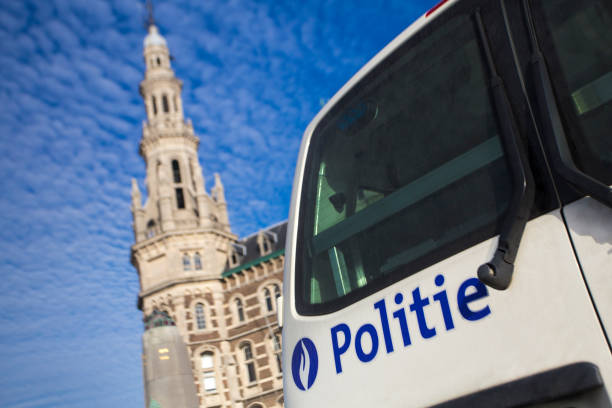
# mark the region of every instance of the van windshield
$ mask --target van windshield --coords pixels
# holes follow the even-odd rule
[[[392,283],[496,234],[511,197],[510,178],[499,137],[500,133],[489,92],[487,74],[473,22],[469,15],[461,15],[412,38],[382,62],[346,95],[323,119],[313,133],[306,168],[301,200],[300,225],[296,263],[296,307],[301,314],[320,314],[334,311]]]

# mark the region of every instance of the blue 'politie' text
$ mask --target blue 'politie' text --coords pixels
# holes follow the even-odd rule
[[[343,322],[331,328],[331,337],[336,371],[339,375],[342,371],[341,356],[347,352],[353,343],[355,352],[360,361],[365,363],[374,359],[379,349],[379,335],[375,326],[367,322],[357,329],[352,343],[352,332],[349,326]],[[431,326],[426,319],[426,307],[434,303],[438,303],[443,318],[445,331],[451,330],[455,327],[446,289],[443,289],[432,296],[433,302],[430,302],[430,297],[422,297],[419,286],[412,291],[412,302],[408,307],[416,316],[419,332],[422,338],[427,339],[434,337],[437,333],[436,327]],[[463,318],[469,321],[477,321],[489,315],[491,311],[488,305],[475,309],[470,303],[488,296],[488,291],[485,285],[476,278],[469,278],[459,286],[456,298],[458,310]],[[409,329],[405,306],[393,311],[392,315],[397,324],[390,323],[385,298],[374,303],[374,309],[378,311],[382,330],[382,337],[387,355],[395,350],[391,334],[391,326],[399,327],[404,348],[411,345],[411,333]],[[444,283],[444,276],[440,274],[436,276],[434,281],[437,287],[442,287]],[[395,305],[401,305],[404,300],[403,293],[397,293],[394,298]],[[365,336],[369,336],[369,350],[365,350],[363,340]]]

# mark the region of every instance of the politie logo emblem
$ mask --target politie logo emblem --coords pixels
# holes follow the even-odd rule
[[[304,391],[311,388],[316,378],[318,370],[318,356],[316,348],[312,340],[308,338],[304,337],[297,342],[292,357],[292,373],[295,384],[299,389]]]

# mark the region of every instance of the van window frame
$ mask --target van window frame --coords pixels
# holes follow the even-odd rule
[[[345,94],[320,121],[315,127],[311,136],[311,145],[319,130],[324,128],[329,121],[334,119],[339,112],[347,108],[346,101],[351,101],[356,93],[360,92],[360,85],[387,70],[403,53],[411,49],[414,43],[431,34],[436,28],[461,14],[473,15],[478,6],[488,9],[483,11],[487,27],[491,25],[491,20],[494,19],[498,26],[505,27],[499,3],[490,3],[474,0],[457,3],[439,15],[435,16],[435,21],[430,22],[388,55]],[[369,283],[364,287],[328,302],[316,304],[308,303],[302,299],[304,286],[303,276],[295,280],[295,306],[298,313],[302,315],[319,315],[334,312],[360,300],[410,275],[402,273],[394,273]],[[423,269],[494,236],[488,233],[484,236],[473,233],[469,236],[435,251],[436,255],[429,258],[419,266],[417,262],[415,273]],[[304,240],[304,228],[306,217],[312,216],[305,213],[306,204],[304,191],[302,191],[298,215],[302,221],[297,232],[298,236],[294,269],[294,276],[299,276],[301,272],[305,247]],[[492,30],[495,37],[495,43],[508,42],[508,34],[505,28]],[[306,167],[311,164],[312,148],[305,162]],[[512,79],[512,85],[506,84],[507,89],[518,84],[514,82],[519,79],[515,75]],[[541,207],[531,212],[531,217],[541,214]],[[524,136],[520,135],[518,143],[524,142]],[[551,208],[550,199],[545,207]],[[501,77],[506,81],[504,74],[500,72]],[[302,188],[306,189],[306,179]],[[495,118],[499,123],[499,118],[496,114]],[[527,150],[526,145],[520,148]],[[485,57],[482,53],[483,63]],[[475,271],[478,265],[474,265]]]

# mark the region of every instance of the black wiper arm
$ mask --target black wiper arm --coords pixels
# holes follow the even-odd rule
[[[542,52],[538,43],[528,0],[522,0],[529,34],[529,38],[532,54],[530,62],[536,93],[536,98],[542,125],[542,131],[543,141],[546,146],[550,156],[549,162],[554,171],[580,191],[591,196],[606,205],[612,208],[612,188],[584,173],[576,167],[572,158],[552,87],[550,78]]]
[[[500,125],[502,143],[507,161],[510,168],[512,181],[512,196],[507,213],[502,223],[497,248],[492,259],[478,268],[478,278],[487,285],[498,290],[504,290],[508,288],[511,282],[514,268],[514,263],[534,199],[534,183],[527,159],[518,144],[519,137],[516,124],[504,86],[503,82],[496,70],[488,40],[479,10],[476,10],[475,17],[479,36],[491,77],[490,84],[495,108]]]

